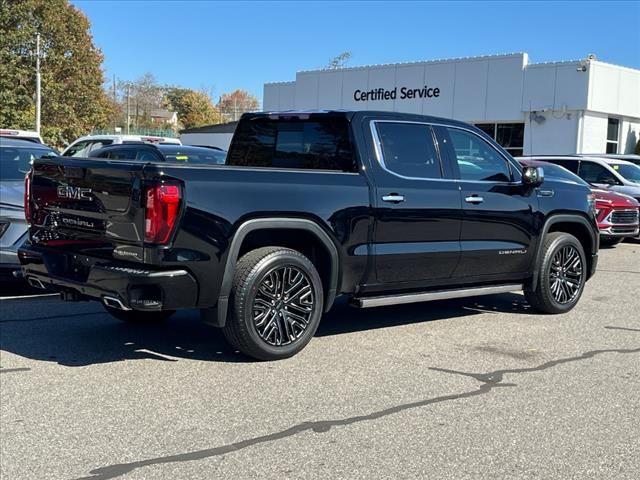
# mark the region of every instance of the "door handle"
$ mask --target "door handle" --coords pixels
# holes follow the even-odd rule
[[[484,199],[481,197],[476,195],[472,195],[465,198],[465,202],[474,204],[478,204],[483,203]]]
[[[396,193],[390,193],[392,194],[384,195],[382,198],[383,201],[393,203],[399,203],[404,202],[405,198],[403,195],[400,195]]]

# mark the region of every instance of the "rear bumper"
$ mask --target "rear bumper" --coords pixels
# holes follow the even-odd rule
[[[193,276],[185,269],[165,270],[151,270],[138,266],[61,252],[44,250],[25,245],[18,251],[24,277],[33,286],[63,293],[63,298],[78,300],[83,299],[94,299],[112,305],[117,305],[126,310],[130,309],[144,311],[173,310],[196,307],[198,297],[198,285]]]

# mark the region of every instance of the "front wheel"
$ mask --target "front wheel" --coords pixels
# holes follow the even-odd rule
[[[229,313],[223,332],[228,342],[243,353],[259,360],[277,360],[293,356],[305,347],[314,335],[319,324],[323,309],[323,289],[320,277],[313,263],[301,253],[291,249],[280,247],[263,247],[250,252],[243,256],[237,264],[231,296]]]
[[[576,305],[582,294],[586,280],[587,266],[583,247],[575,237],[567,233],[561,232],[554,232],[547,235],[542,246],[542,253],[540,262],[537,266],[538,272],[537,282],[529,289],[525,289],[525,295],[530,304],[536,309],[542,312],[555,314],[568,312]]]

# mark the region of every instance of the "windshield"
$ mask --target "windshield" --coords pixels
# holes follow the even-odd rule
[[[191,163],[214,164],[221,165],[225,163],[226,153],[222,151],[202,147],[166,146],[162,145],[160,149],[167,162],[183,163],[186,162]]]
[[[627,180],[636,183],[640,183],[640,167],[636,165],[626,164],[611,164],[611,167],[623,177]]]
[[[586,186],[589,186],[589,184],[575,174],[571,172],[564,167],[548,163],[540,164],[543,168],[544,172],[546,178],[551,178],[558,179],[575,183]]]
[[[30,162],[35,159],[46,155],[53,156],[59,155],[53,150],[44,148],[14,147],[0,147],[0,181],[16,181],[23,180],[25,175],[30,170]]]

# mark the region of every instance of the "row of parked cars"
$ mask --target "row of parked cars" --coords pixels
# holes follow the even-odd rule
[[[110,160],[136,160],[148,162],[166,162],[224,164],[226,155],[225,151],[215,147],[182,145],[179,139],[166,137],[134,135],[92,135],[79,138],[70,144],[61,154],[45,144],[37,132],[11,129],[0,129],[0,282],[16,280],[14,273],[20,271],[17,250],[27,237],[27,227],[24,216],[24,179],[32,160],[45,156],[60,156],[99,158]]]
[[[595,198],[597,219],[601,237],[601,245],[614,245],[629,237],[639,238],[640,186],[640,155],[595,155],[533,156],[516,158],[522,166],[543,167],[546,176],[559,180],[589,185]],[[32,160],[44,156],[59,156],[58,152],[44,144],[38,133],[15,130],[0,130],[0,280],[10,280],[19,268],[17,249],[25,240],[27,233],[23,210],[24,198],[24,177]],[[123,160],[134,160],[146,162],[225,164],[226,152],[215,147],[182,145],[178,139],[161,137],[128,135],[92,135],[78,138],[62,152],[62,156],[95,158],[114,161]]]

